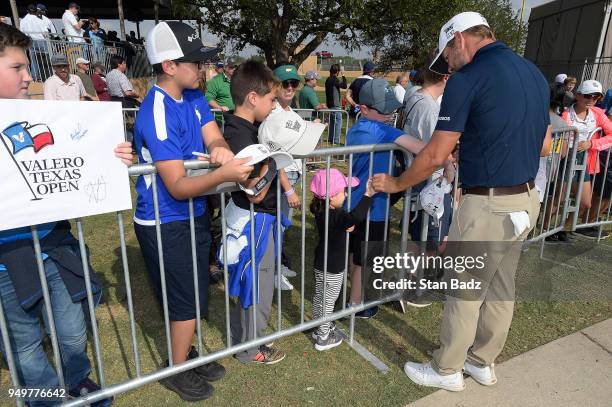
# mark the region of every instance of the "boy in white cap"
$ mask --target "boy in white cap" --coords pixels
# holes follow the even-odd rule
[[[208,267],[210,244],[210,220],[203,193],[224,182],[246,180],[253,167],[246,164],[250,158],[235,159],[219,130],[202,92],[198,89],[202,73],[203,62],[213,57],[214,52],[204,49],[196,31],[185,23],[168,21],[157,24],[147,36],[146,46],[147,56],[157,76],[157,82],[144,99],[136,119],[134,141],[140,163],[154,163],[158,174],[139,177],[136,185],[137,203],[134,219],[135,230],[149,276],[160,304],[167,304],[170,325],[171,349],[170,364],[178,364],[199,356],[192,344],[197,321],[190,227],[190,198],[192,198],[196,240],[198,286],[200,315],[206,317],[208,309]],[[225,373],[224,367],[214,362],[163,379],[159,382],[185,400],[194,401],[210,398],[214,389],[208,382],[220,379]],[[210,153],[210,162],[222,165],[218,169],[202,175],[188,177],[182,160],[198,158],[194,153]],[[151,176],[156,176],[162,253],[158,248],[155,208]],[[165,268],[165,284],[168,288],[164,294],[159,259],[162,254]]]

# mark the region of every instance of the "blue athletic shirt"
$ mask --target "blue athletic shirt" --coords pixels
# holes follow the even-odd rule
[[[23,227],[15,229],[3,231],[0,232],[0,245],[20,240],[24,240],[27,239],[32,240],[31,227]],[[46,236],[52,231],[56,224],[55,222],[43,224],[37,226],[39,239],[42,239]],[[8,270],[3,264],[0,264],[0,272]],[[48,256],[44,253],[41,253],[44,261]]]
[[[360,118],[351,128],[347,135],[347,145],[362,145],[392,143],[405,133],[401,130],[377,121],[373,121],[365,118]],[[352,175],[358,178],[360,182],[358,186],[354,188],[351,193],[351,211],[355,208],[364,194],[369,175],[369,153],[362,153],[353,155]],[[384,221],[387,198],[387,194],[383,193],[378,193],[373,196],[372,205],[370,211],[370,221]],[[389,169],[389,160],[390,152],[375,152],[373,160],[373,168],[372,175],[379,173],[388,173]]]
[[[540,70],[532,63],[521,57],[501,42],[494,42],[479,49],[470,63],[451,75],[446,85],[437,124],[436,130],[461,132],[459,155],[460,180],[463,187],[498,187],[519,185],[535,179],[539,167],[540,153],[549,121],[549,88]]]
[[[175,100],[158,86],[154,86],[145,97],[136,118],[134,140],[140,163],[152,163],[165,160],[185,160],[197,158],[191,152],[206,152],[201,131],[202,126],[215,119],[202,92],[198,90],[184,89],[181,100]],[[160,176],[156,174],[160,219],[162,223],[189,219],[189,207],[188,200],[175,200],[166,188]],[[142,225],[155,225],[153,197],[151,185],[151,175],[139,177],[136,184],[137,200],[134,221]],[[206,209],[204,197],[193,198],[194,216],[202,216]]]

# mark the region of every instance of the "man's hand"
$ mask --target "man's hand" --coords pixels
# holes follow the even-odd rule
[[[451,163],[453,162],[446,162],[444,170],[443,175],[447,180],[450,185],[454,182],[455,174],[455,166]]]
[[[398,186],[397,178],[391,176],[388,174],[380,173],[374,175],[371,180],[373,189],[378,192],[395,193],[400,191],[399,184]]]
[[[300,200],[297,194],[294,190],[291,194],[287,195],[288,204],[290,208],[299,208],[301,204]]]
[[[224,112],[228,112],[229,110],[230,109],[226,106],[220,106],[219,109]]]
[[[220,167],[217,171],[221,172],[222,179],[226,182],[245,182],[255,167],[244,165],[251,160],[251,156],[238,159],[233,159],[227,162]]]
[[[121,160],[124,164],[128,166],[132,165],[133,161],[133,154],[132,147],[131,143],[126,141],[118,144],[114,150],[115,156]]]
[[[234,159],[234,153],[228,148],[223,146],[220,146],[213,148],[210,154],[210,161],[214,164],[218,164],[222,165]]]
[[[579,142],[577,151],[580,152],[588,150],[592,147],[592,142],[587,140],[588,141],[585,141]]]

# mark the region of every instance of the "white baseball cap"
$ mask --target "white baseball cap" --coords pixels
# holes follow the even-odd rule
[[[454,16],[441,28],[439,37],[438,48],[438,53],[429,68],[432,71],[442,74],[449,74],[448,69],[448,65],[442,55],[444,50],[449,42],[453,39],[455,32],[462,32],[470,28],[481,25],[489,27],[487,20],[480,14],[476,12],[464,12]]]
[[[85,59],[81,57],[80,57],[78,58],[77,58],[75,62],[77,63],[75,64],[90,64],[90,61]]]
[[[293,158],[289,153],[282,151],[272,151],[266,146],[262,144],[253,144],[246,147],[234,156],[237,158],[252,157],[248,163],[244,164],[248,166],[256,164],[267,158],[270,158],[274,160],[276,164],[276,169],[281,169],[293,164]]]
[[[267,158],[271,158],[275,164],[273,166],[271,161],[268,170],[252,188],[248,188],[239,183],[239,187],[249,195],[257,195],[276,177],[277,171],[290,165],[293,164],[293,158],[287,152],[281,151],[272,151],[266,146],[262,144],[253,144],[248,146],[235,155],[235,158],[240,158],[251,157],[251,160],[243,165],[253,165],[258,163]]]
[[[220,50],[219,48],[204,47],[197,31],[192,27],[185,23],[174,21],[165,21],[157,24],[149,33],[146,38],[145,48],[149,61],[152,65],[160,63],[165,60],[169,60],[181,62],[194,62],[207,61],[216,58]]]
[[[555,83],[562,84],[563,84],[565,80],[565,79],[569,76],[563,73],[559,73],[561,74],[557,74],[555,78]]]
[[[258,135],[259,142],[266,146],[272,151],[284,151],[291,154],[300,155],[310,154],[316,147],[325,128],[325,124],[305,120],[292,110],[288,111],[283,110],[278,112],[274,112],[259,126]]]
[[[576,91],[578,93],[584,95],[598,93],[603,96],[603,89],[601,83],[595,80],[586,80],[581,83]]]

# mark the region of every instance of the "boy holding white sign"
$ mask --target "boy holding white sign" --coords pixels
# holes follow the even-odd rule
[[[89,378],[91,367],[86,351],[87,338],[85,317],[82,310],[85,297],[85,288],[83,270],[77,242],[70,232],[70,224],[66,221],[38,225],[38,236],[40,240],[49,295],[51,302],[58,342],[61,351],[63,372],[68,394],[59,389],[59,380],[42,346],[44,335],[40,326],[40,319],[46,313],[43,306],[41,284],[37,269],[30,227],[25,227],[0,232],[0,297],[7,325],[7,332],[20,383],[23,388],[53,390],[54,395],[65,397],[69,394],[76,397],[101,388]],[[29,63],[26,52],[31,42],[30,38],[12,26],[0,23],[0,99],[28,99],[28,85],[32,80],[28,69]],[[115,155],[127,164],[131,163],[131,143],[120,143],[115,150]],[[62,398],[26,400],[30,406],[56,404]],[[93,294],[99,299],[101,288],[92,272]],[[91,404],[95,406],[109,406],[113,399],[105,399]],[[0,347],[6,358],[3,341],[0,341]]]
[[[135,214],[135,229],[149,275],[160,303],[167,301],[171,335],[172,364],[178,364],[199,356],[192,346],[197,321],[190,227],[190,212],[189,199],[193,197],[199,302],[201,315],[206,316],[208,303],[208,264],[210,245],[210,222],[203,193],[224,182],[240,182],[246,180],[254,167],[244,165],[250,158],[235,159],[222,136],[204,97],[198,88],[202,72],[202,62],[213,57],[213,53],[205,51],[196,31],[185,23],[169,21],[158,23],[147,36],[146,47],[149,60],[157,76],[157,83],[144,98],[135,123],[135,143],[140,162],[154,163],[158,172],[155,176],[158,202],[166,292],[162,289],[153,192],[152,175],[142,176],[137,181],[137,206]],[[213,388],[208,382],[218,380],[226,373],[224,367],[214,362],[164,379],[159,382],[185,400],[194,401],[206,399],[212,395]],[[182,162],[209,151],[211,162],[221,164],[220,168],[203,175],[188,177]]]

